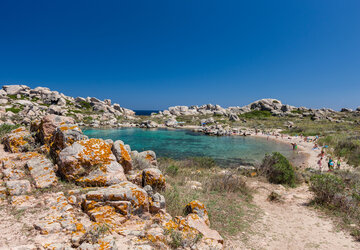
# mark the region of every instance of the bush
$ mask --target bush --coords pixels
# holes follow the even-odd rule
[[[315,200],[320,203],[331,203],[333,200],[336,194],[339,194],[343,192],[345,188],[344,181],[343,183],[342,179],[332,174],[318,174],[311,177],[311,182],[310,189],[314,192],[315,196]]]
[[[295,184],[295,170],[287,159],[287,158],[278,152],[275,152],[270,155],[266,155],[264,158],[259,170],[260,174],[265,176],[268,180],[269,182],[277,184],[284,184],[294,188]]]

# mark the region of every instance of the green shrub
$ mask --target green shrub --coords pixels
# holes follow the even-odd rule
[[[88,117],[84,117],[83,121],[86,123],[91,123],[93,120],[94,119],[90,116],[86,116]]]
[[[287,159],[287,158],[278,152],[275,152],[270,155],[266,155],[264,158],[259,170],[260,174],[265,175],[269,182],[277,184],[284,184],[294,188],[295,184],[295,170]]]
[[[298,109],[295,109],[291,111],[291,113],[298,114],[303,114],[303,111],[302,111]]]
[[[8,133],[13,130],[21,126],[19,125],[21,124],[13,125],[7,124],[3,124],[1,125],[0,126],[0,138],[1,138]]]
[[[16,108],[12,107],[13,108],[7,108],[5,109],[7,113],[8,112],[10,111],[16,114],[20,112],[22,110],[20,108]]]
[[[91,109],[91,104],[89,102],[85,101],[81,101],[79,104],[83,107],[81,108],[87,109]]]
[[[332,174],[318,174],[311,177],[311,182],[310,189],[314,192],[315,196],[315,200],[320,203],[332,203],[335,195],[343,192],[345,188],[345,186],[343,180],[337,176],[336,176]]]
[[[263,111],[256,110],[252,111],[245,113],[239,116],[250,119],[251,118],[267,118],[272,116],[272,115],[270,111]]]

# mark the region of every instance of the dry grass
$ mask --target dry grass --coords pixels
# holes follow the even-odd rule
[[[252,195],[252,191],[246,184],[245,177],[231,172],[222,173],[224,170],[216,166],[210,158],[192,158],[182,161],[176,161],[169,159],[160,159],[160,168],[166,175],[166,179],[169,186],[163,193],[165,197],[167,206],[167,210],[172,216],[183,215],[185,206],[191,201],[196,199],[204,203],[207,208],[212,228],[220,232],[221,235],[226,238],[236,235],[240,232],[250,230],[250,224],[257,217],[258,211],[256,207],[251,204]]]

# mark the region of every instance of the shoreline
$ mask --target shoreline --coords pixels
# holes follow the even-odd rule
[[[321,152],[320,148],[313,149],[314,142],[304,142],[303,138],[299,136],[292,136],[283,134],[283,137],[279,134],[280,130],[276,131],[276,135],[259,134],[255,134],[251,128],[247,128],[243,127],[248,131],[246,136],[253,137],[275,141],[277,143],[285,144],[291,147],[291,143],[298,143],[297,155],[289,159],[293,164],[301,168],[311,168],[319,170],[317,163],[317,155]],[[113,127],[100,127],[96,128],[92,127],[82,127],[83,130],[96,129],[100,130],[115,129],[129,128],[152,129],[184,130],[189,130],[193,132],[202,134],[207,136],[211,136],[204,133],[200,131],[195,131],[202,126],[195,126],[171,127],[167,127],[164,125],[154,128],[142,128],[138,126],[125,126]],[[225,136],[239,136],[239,137],[244,135],[222,135]],[[324,159],[322,164],[325,166],[327,161]]]

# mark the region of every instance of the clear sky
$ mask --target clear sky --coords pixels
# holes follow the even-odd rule
[[[360,105],[360,0],[218,0],[126,0],[103,1],[81,0],[60,0],[27,1],[0,0],[0,84],[25,84],[31,87],[45,86],[72,96],[94,96],[102,99],[109,98],[125,107],[135,109],[161,109],[174,105],[187,105],[211,103],[223,106],[241,106],[262,98],[275,98],[292,105],[317,108],[326,107],[337,109],[344,107],[354,108]]]

